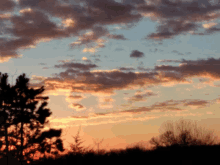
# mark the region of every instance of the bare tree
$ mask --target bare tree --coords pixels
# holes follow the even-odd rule
[[[102,143],[104,139],[104,138],[99,142],[93,140],[95,144],[96,146],[97,144],[97,148],[98,150],[97,151],[99,155],[101,152],[99,149],[100,142],[101,143]]]
[[[157,138],[153,137],[150,141],[151,144],[156,148],[163,146],[167,146],[178,145],[182,146],[199,145],[212,145],[217,144],[217,138],[218,137],[213,134],[213,130],[206,130],[201,127],[198,127],[196,122],[188,121],[182,119],[174,125],[172,122],[166,122],[160,129],[160,130],[162,134]]]

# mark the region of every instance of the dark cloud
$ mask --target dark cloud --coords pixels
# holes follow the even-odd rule
[[[167,62],[180,62],[182,63],[178,66],[165,65],[157,66],[149,72],[134,72],[125,70],[126,72],[121,71],[117,70],[110,70],[106,71],[102,70],[90,70],[92,64],[88,65],[78,63],[68,62],[62,61],[62,64],[58,65],[61,68],[66,68],[65,72],[61,72],[54,77],[41,78],[41,82],[33,84],[31,87],[37,87],[45,85],[46,91],[56,92],[59,89],[67,89],[71,92],[90,93],[96,93],[100,94],[104,93],[113,94],[115,90],[130,89],[138,87],[146,87],[159,85],[185,82],[190,82],[186,79],[190,78],[197,77],[220,79],[220,73],[218,67],[220,64],[220,59],[209,58],[205,60],[204,59],[194,60],[167,60]],[[164,102],[156,103],[148,107],[141,107],[138,109],[128,110],[124,112],[133,112],[135,113],[144,111],[161,110],[181,110],[180,106],[187,107],[197,107],[199,108],[207,106],[211,101],[199,100],[189,100],[169,100]],[[131,102],[140,101],[144,101],[149,97],[155,95],[154,93],[150,92],[142,93],[144,92],[140,92],[127,99]],[[74,108],[82,109],[79,105]],[[81,69],[86,68],[88,69]]]
[[[168,101],[158,103],[158,102],[152,105],[151,107],[154,109],[158,109],[158,108],[160,109],[174,107],[183,106],[187,107],[188,106],[197,106],[199,108],[206,106],[211,102],[209,101],[197,99],[185,99],[183,100],[166,100]]]
[[[112,39],[121,40],[128,40],[122,35],[118,35],[110,34],[112,35],[108,35],[108,38]]]
[[[86,65],[77,63],[65,63],[60,65],[56,65],[56,67],[63,68],[69,68],[64,72],[60,72],[59,74],[55,74],[55,77],[47,78],[38,85],[46,84],[48,91],[56,89],[63,88],[62,89],[71,87],[72,92],[95,93],[112,93],[116,90],[118,90],[134,86],[143,86],[160,83],[160,80],[154,76],[158,74],[155,72],[147,73],[135,73],[130,71],[128,72],[123,72],[118,70],[106,71],[98,70],[90,71],[88,70],[96,66],[90,64]],[[63,82],[68,81],[65,83]]]
[[[208,35],[213,34],[220,31],[220,28],[216,27],[211,27],[207,29],[203,32],[199,33],[194,33],[192,34],[203,35]]]
[[[205,107],[210,104],[210,102],[205,100],[187,100],[184,104],[184,106],[197,106],[199,108]]]
[[[158,95],[152,92],[147,92],[145,93],[139,94],[135,94],[135,95],[129,98],[128,99],[129,102],[146,101],[148,97],[153,96],[154,96]]]
[[[1,13],[3,11],[12,11],[14,8],[16,4],[14,1],[10,0],[1,0],[0,3],[0,9]]]
[[[49,16],[44,13],[40,11],[34,10],[24,10],[19,16],[17,15],[12,16],[11,19],[10,19],[14,26],[13,31],[12,29],[12,34],[15,36],[23,38],[29,38],[35,41],[36,40],[40,40],[45,38],[48,39],[67,37],[69,37],[69,34],[65,31],[64,30],[60,30],[56,24],[50,20]]]
[[[141,21],[142,16],[138,12],[134,13],[135,7],[133,4],[139,4],[135,2],[118,3],[112,0],[108,0],[104,1],[100,0],[82,0],[80,4],[73,1],[49,0],[41,0],[37,1],[33,0],[20,0],[16,3],[11,0],[1,0],[0,5],[1,12],[12,11],[15,7],[18,14],[11,13],[11,15],[6,18],[1,15],[0,22],[2,34],[7,34],[10,38],[1,39],[0,54],[2,61],[7,61],[11,58],[16,58],[20,57],[18,50],[35,47],[39,42],[43,42],[59,38],[65,38],[75,36],[79,36],[78,44],[74,43],[70,44],[72,48],[78,46],[90,46],[84,49],[84,52],[94,52],[96,49],[104,47],[105,40],[100,37],[125,40],[126,38],[122,35],[109,34],[106,25],[120,24],[122,23],[127,24]],[[94,33],[88,36],[83,32],[90,30]]]
[[[61,72],[58,74],[55,75],[59,76],[67,78],[65,79],[72,78],[73,78],[73,75],[77,75],[75,74],[80,73],[80,71],[77,67],[77,69],[73,69],[69,68],[70,69],[65,70],[67,71]]]
[[[36,45],[32,39],[30,38],[26,38],[10,39],[12,40],[5,38],[4,38],[0,40],[0,49],[1,61],[7,61],[11,58],[19,58],[20,56],[20,54],[16,51],[19,49],[25,49],[31,47],[29,46],[34,46]]]
[[[144,57],[144,53],[137,50],[133,50],[131,54],[130,53],[130,57],[137,58],[139,58]]]
[[[166,59],[162,60],[157,60],[157,61],[165,63],[165,62],[169,63],[170,62],[179,63],[183,62],[181,60],[177,60],[169,59]]]
[[[158,26],[157,29],[157,33],[153,33],[149,35],[148,35],[147,39],[156,39],[160,40],[167,39],[171,39],[176,36],[183,33],[194,30],[197,30],[198,26],[194,22],[188,23],[185,22],[185,20],[170,20],[163,23],[163,24]]]
[[[217,66],[220,66],[220,58],[218,59],[210,58],[206,60],[203,60],[203,59],[192,61],[194,60],[182,60],[182,63],[178,66],[165,65],[157,66],[156,65],[155,70],[162,71],[163,73],[163,77],[167,77],[168,75],[168,74],[173,76],[173,78],[175,77],[179,79],[183,79],[195,77],[206,77],[208,76],[209,78],[218,79],[220,78],[220,72],[218,68],[220,68]]]
[[[83,97],[79,95],[76,95],[72,96],[68,96],[69,99],[82,99]]]
[[[155,110],[166,111],[180,111],[185,109],[180,108],[180,106],[185,107],[185,108],[189,106],[195,106],[197,108],[204,108],[205,106],[209,106],[209,104],[213,101],[208,101],[196,99],[186,99],[184,100],[167,100],[163,102],[157,102],[150,106],[144,107],[139,107],[134,109],[130,109],[122,111],[119,112],[122,113],[137,113],[150,112]],[[106,115],[111,114],[111,113],[106,113],[102,115]],[[117,113],[118,112],[114,112],[112,113]],[[122,105],[125,106],[127,105]],[[98,113],[97,115],[99,115]]]
[[[198,108],[202,108],[209,105],[211,102],[212,101],[208,101],[196,99],[187,99],[183,100],[167,100],[163,102],[157,102],[150,106],[146,107],[140,107],[136,109],[133,109],[122,111],[124,113],[134,113],[149,112],[155,110],[167,111],[168,110],[176,110],[178,111],[183,110],[180,106],[186,107],[190,106],[194,106]]]
[[[126,38],[122,35],[110,34],[107,29],[107,25],[124,24],[129,28],[134,27],[144,16],[153,18],[151,19],[160,23],[156,31],[147,36],[147,39],[171,39],[178,35],[188,33],[200,35],[207,35],[219,32],[220,28],[215,25],[201,25],[202,22],[216,21],[220,16],[219,12],[220,6],[219,1],[199,0],[201,1],[195,0],[188,1],[182,0],[177,1],[169,0],[162,0],[158,1],[152,0],[147,1],[141,0],[136,1],[132,0],[124,0],[120,2],[117,2],[113,0],[81,0],[80,3],[76,1],[48,0],[20,0],[17,2],[10,0],[0,0],[0,8],[1,12],[0,21],[1,30],[0,34],[4,34],[7,38],[3,37],[0,41],[0,51],[1,61],[5,62],[12,58],[16,58],[21,57],[18,50],[32,48],[41,42],[49,41],[54,39],[58,39],[72,37],[78,37],[77,41],[70,44],[72,48],[77,48],[83,46],[87,47],[82,51],[95,53],[96,49],[105,47],[106,40],[104,38],[120,39],[125,40]],[[9,11],[11,12],[9,16],[4,15]],[[90,34],[84,32],[91,30]],[[198,30],[205,29],[205,32]]]
[[[8,36],[12,36],[7,38],[2,38],[0,41],[1,44],[0,49],[0,56],[7,61],[7,59],[13,58],[17,58],[20,56],[18,50],[21,49],[25,49],[29,48],[34,47],[40,42],[44,42],[47,40],[54,39],[52,38],[68,37],[68,35],[65,31],[61,30],[58,29],[57,25],[49,20],[50,18],[45,14],[39,11],[31,10],[27,10],[27,9],[20,12],[20,15],[13,15],[9,17],[9,18],[5,20],[6,22],[5,24],[9,24],[13,25],[8,27],[3,29],[3,33],[6,33]],[[9,21],[10,19],[10,23],[6,23]]]
[[[97,13],[96,11],[95,15],[96,14],[97,22],[99,19],[99,23],[103,24],[113,24],[121,22],[127,23],[136,22],[140,20],[142,16],[139,14],[138,13],[134,14],[133,11],[134,9],[135,11],[135,7],[130,4],[127,4],[119,3],[113,0],[108,0],[104,1],[100,0],[87,0],[88,5],[94,8],[99,9],[99,12]],[[91,14],[93,14],[92,12]]]
[[[127,68],[129,67],[120,67],[119,70],[124,71],[130,71],[135,70],[135,69],[131,67]]]
[[[112,93],[116,90],[128,89],[136,87],[147,87],[158,85],[178,83],[190,83],[189,78],[197,77],[200,78],[206,78],[215,80],[220,79],[220,70],[219,72],[220,59],[210,58],[206,60],[201,59],[199,60],[181,60],[181,64],[178,66],[167,65],[155,66],[155,68],[148,71],[142,72],[135,72],[126,68],[121,67],[121,70],[111,70],[107,71],[101,70],[89,70],[98,67],[93,64],[85,64],[70,62],[63,62],[63,64],[55,65],[56,67],[66,69],[66,70],[55,75],[55,77],[49,77],[44,79],[38,84],[34,84],[34,86],[39,85],[45,85],[48,91],[57,89],[61,88],[70,90],[70,92],[95,93]],[[180,62],[179,60],[174,62]]]
[[[77,47],[81,47],[83,45],[89,45],[89,43],[91,48],[94,45],[91,45],[95,43],[93,42],[97,42],[98,39],[106,35],[107,33],[108,35],[108,31],[107,29],[100,26],[97,27],[95,27],[92,29],[92,33],[86,33],[80,36],[78,40],[77,41],[70,44],[71,47],[74,48],[77,46]]]
[[[73,68],[83,70],[90,70],[90,69],[98,67],[97,65],[93,64],[85,64],[79,63],[69,62],[65,62],[65,63],[57,65],[55,65],[55,68],[64,68],[62,69],[66,68],[71,69]]]
[[[147,39],[156,39],[161,40],[166,39],[170,39],[178,35],[183,34],[190,31],[194,31],[198,30],[198,27],[202,27],[198,24],[201,22],[207,21],[211,21],[216,19],[219,18],[220,14],[217,12],[220,8],[220,4],[216,1],[217,2],[206,0],[192,0],[188,1],[182,0],[178,1],[166,0],[162,0],[154,3],[153,0],[150,0],[150,3],[146,2],[146,3],[139,6],[137,8],[138,11],[144,14],[148,14],[152,19],[153,21],[158,20],[162,23],[157,27],[157,32],[152,34],[148,35]],[[192,33],[195,34],[200,34],[198,33]]]

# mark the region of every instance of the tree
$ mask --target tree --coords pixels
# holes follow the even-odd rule
[[[79,130],[78,130],[77,134],[74,138],[74,136],[71,137],[73,137],[75,141],[75,145],[71,144],[70,143],[71,151],[70,152],[74,154],[78,153],[82,153],[81,154],[88,152],[86,151],[92,151],[92,149],[88,150],[89,147],[83,148],[85,147],[79,146],[83,143],[79,137]]]
[[[0,137],[4,137],[6,146],[4,150],[6,155],[8,155],[9,147],[9,141],[8,137],[9,137],[8,133],[8,129],[12,124],[12,118],[13,116],[11,112],[11,104],[13,101],[12,95],[14,94],[13,88],[11,87],[10,86],[7,82],[8,75],[7,74],[3,74],[3,76],[0,71]],[[0,147],[1,149],[3,144],[0,140]],[[6,158],[8,159],[8,157]],[[8,164],[8,160],[7,161]]]
[[[4,133],[4,136],[8,136],[12,137],[17,140],[11,141],[11,143],[15,148],[12,152],[16,153],[18,151],[17,155],[16,155],[21,162],[24,160],[24,156],[29,160],[31,154],[35,154],[37,151],[41,153],[46,153],[44,152],[50,153],[52,148],[62,152],[64,151],[63,146],[62,140],[59,138],[61,134],[62,129],[58,130],[52,129],[42,132],[43,126],[49,122],[45,119],[52,114],[49,109],[44,107],[48,104],[46,101],[49,98],[41,96],[44,90],[44,86],[38,89],[28,88],[29,79],[25,77],[25,74],[18,76],[16,81],[16,85],[10,88],[12,94],[8,94],[12,99],[14,101],[10,101],[10,113],[6,114],[6,119],[9,114],[13,116],[10,121],[10,126],[13,126],[17,129],[13,129],[9,134]],[[56,138],[55,142],[48,143],[48,139],[53,139],[51,138]],[[36,106],[40,100],[42,101],[40,106],[37,109]],[[2,144],[6,145],[3,140]]]
[[[182,146],[201,145],[211,145],[216,144],[217,140],[216,142],[217,137],[213,135],[213,131],[205,130],[200,127],[197,127],[197,124],[189,121],[183,120],[182,119],[175,125],[172,123],[168,122],[164,124],[164,127],[161,127],[161,131],[162,129],[164,133],[163,133],[158,137],[160,138],[154,138],[156,137],[151,138],[150,142],[154,147],[154,148],[170,146],[174,146],[174,145],[178,146]]]

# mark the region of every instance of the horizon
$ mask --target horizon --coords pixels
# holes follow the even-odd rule
[[[220,137],[219,105],[220,101],[220,72],[219,21],[220,2],[205,0],[182,0],[178,1],[168,0],[80,0],[48,0],[42,1],[28,0],[0,0],[0,10],[1,35],[0,42],[0,72],[9,74],[8,82],[13,85],[17,77],[23,73],[30,79],[29,87],[34,88],[45,87],[44,95],[49,97],[47,106],[53,114],[47,119],[51,122],[45,128],[63,129],[61,135],[65,149],[69,149],[69,143],[75,142],[72,136],[77,134],[79,127],[82,126],[79,135],[83,142],[82,146],[92,146],[96,147],[93,140],[97,142],[104,139],[99,148],[112,149],[118,149],[141,142],[145,145],[151,138],[159,135],[160,126],[167,121],[175,122],[181,118],[196,121],[198,125],[208,129],[215,130],[216,135]]]

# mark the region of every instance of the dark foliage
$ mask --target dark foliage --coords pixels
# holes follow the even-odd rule
[[[53,113],[47,108],[45,108],[48,103],[45,101],[49,98],[41,96],[44,91],[44,87],[37,89],[29,89],[28,85],[29,79],[25,77],[25,74],[21,75],[17,78],[16,83],[13,87],[7,84],[7,74],[4,74],[1,79],[0,94],[0,102],[1,100],[0,109],[0,137],[4,137],[5,137],[5,141],[1,138],[0,145],[0,150],[4,145],[6,146],[4,150],[2,148],[2,153],[7,154],[9,152],[19,160],[21,161],[26,160],[32,161],[31,156],[37,152],[39,152],[43,154],[48,153],[55,154],[59,151],[63,152],[64,150],[62,140],[59,138],[62,130],[51,129],[47,131],[42,132],[43,126],[49,122],[45,120]],[[8,132],[8,128],[13,125],[16,129]],[[51,139],[55,137],[57,139],[53,142],[49,143],[47,139]],[[8,146],[16,148],[13,150],[7,151]],[[38,101],[42,101],[40,106],[37,108]],[[20,140],[20,144],[16,143]],[[21,154],[25,151],[25,155]],[[9,142],[8,137],[10,137],[10,141]],[[36,148],[30,148],[34,146]]]

